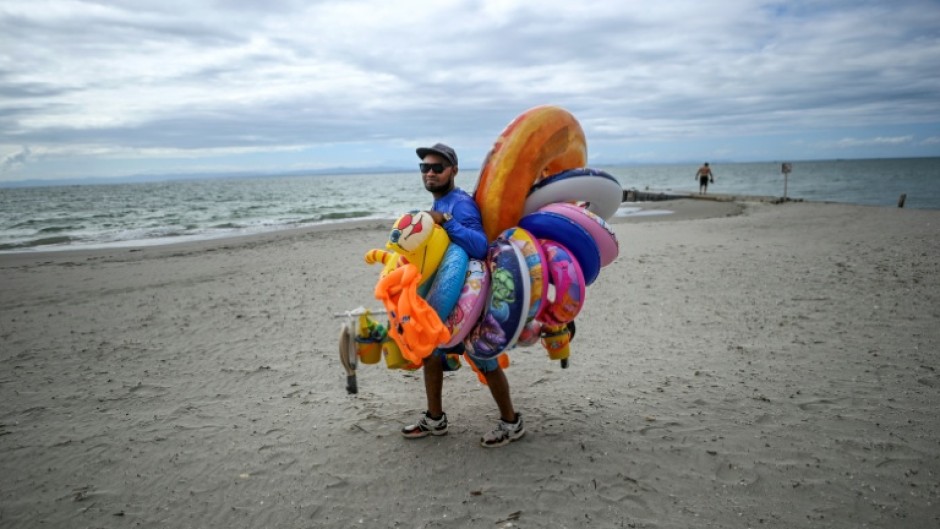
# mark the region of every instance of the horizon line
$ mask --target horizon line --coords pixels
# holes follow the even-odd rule
[[[277,170],[269,172],[244,171],[226,172],[216,172],[145,173],[114,176],[90,176],[47,178],[35,178],[16,180],[0,180],[0,188],[82,185],[93,185],[147,183],[171,181],[221,179],[272,178],[291,176],[338,176],[354,174],[405,173],[415,169],[402,166],[377,166],[359,167],[335,166],[327,168],[311,169]],[[718,158],[710,159],[709,164],[744,164],[826,162],[907,159],[923,159],[940,158],[940,156],[899,156],[895,157],[821,158],[738,161]],[[687,160],[689,161],[649,162],[630,162],[624,161],[591,165],[596,168],[607,167],[619,167],[698,164],[704,162]],[[480,167],[473,167],[466,170],[479,172]]]

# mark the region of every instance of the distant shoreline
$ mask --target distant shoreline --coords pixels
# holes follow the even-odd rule
[[[416,170],[411,166],[349,168],[340,166],[331,168],[269,172],[253,172],[249,171],[138,175],[127,175],[108,177],[93,176],[76,178],[0,180],[0,189],[9,188],[71,186],[80,185],[112,185],[123,184],[195,181],[222,179],[251,179],[355,175],[368,174],[397,174],[411,173]],[[785,161],[795,165],[809,163],[850,162],[886,160],[940,160],[940,156],[911,156],[906,157],[842,158],[767,160],[727,160],[715,159],[711,160],[713,165],[728,164],[779,164]],[[700,164],[700,159],[686,161],[652,162],[606,162],[589,164],[589,166],[602,169],[620,167],[653,167],[695,165]],[[480,171],[480,167],[461,167],[462,173],[477,175]]]

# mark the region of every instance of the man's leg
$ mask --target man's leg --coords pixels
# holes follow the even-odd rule
[[[423,369],[428,407],[426,412],[414,423],[404,426],[401,431],[406,438],[412,439],[421,438],[431,435],[438,436],[447,434],[448,428],[447,418],[443,411],[442,406],[443,366],[441,355],[433,354],[425,359]]]
[[[502,368],[498,368],[494,370],[484,373],[490,391],[499,409],[502,420],[508,422],[515,422],[516,418],[516,414],[511,399],[508,381]]]
[[[424,360],[423,370],[427,401],[427,410],[432,418],[439,418],[443,415],[442,400],[443,372],[443,362],[440,355],[432,354]]]
[[[508,381],[502,369],[498,368],[484,374],[493,397],[499,407],[501,418],[497,428],[483,435],[481,441],[482,447],[499,447],[519,439],[525,435],[525,429],[521,414],[516,414],[511,401]]]

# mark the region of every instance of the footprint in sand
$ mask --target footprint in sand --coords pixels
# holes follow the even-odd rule
[[[744,485],[748,486],[756,484],[760,478],[758,473],[754,470],[741,467],[734,464],[726,460],[722,460],[715,472],[716,479],[724,483],[736,485]]]
[[[835,408],[843,408],[840,404],[844,399],[816,399],[798,404],[799,408],[804,411],[814,411],[829,410]]]

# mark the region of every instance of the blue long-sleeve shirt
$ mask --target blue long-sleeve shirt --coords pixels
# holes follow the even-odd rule
[[[485,259],[488,243],[482,224],[482,218],[478,207],[473,198],[460,188],[456,187],[442,198],[433,200],[432,210],[451,214],[453,218],[449,221],[443,223],[442,226],[448,234],[452,242],[457,244],[466,251],[469,257],[476,259]]]

